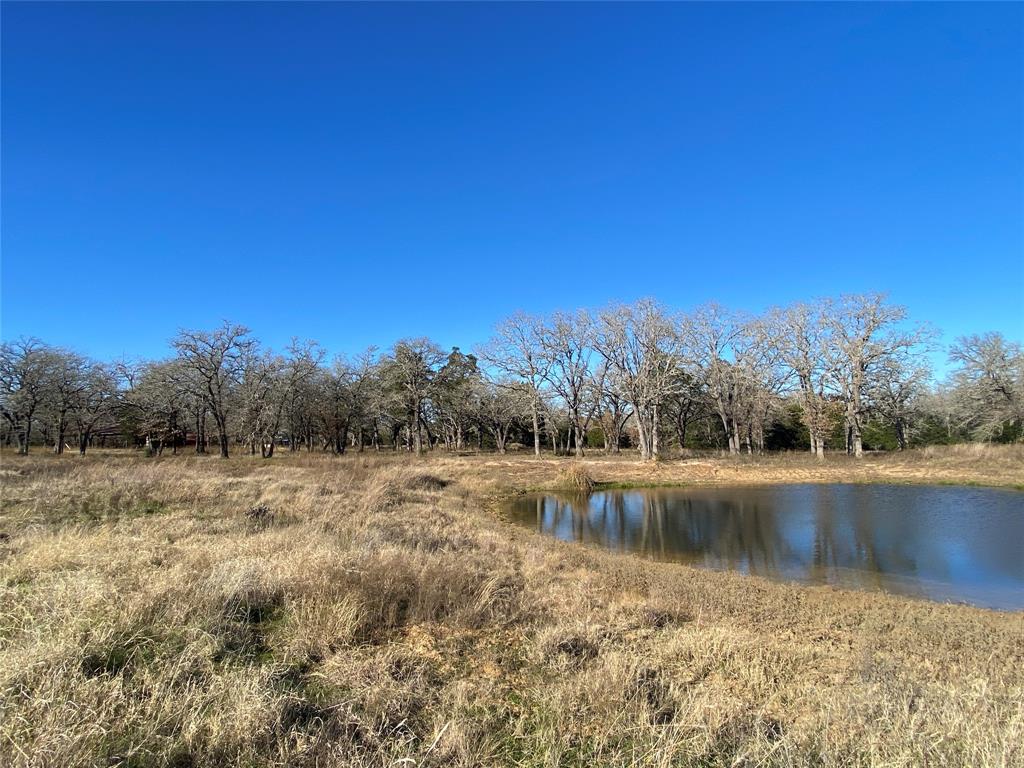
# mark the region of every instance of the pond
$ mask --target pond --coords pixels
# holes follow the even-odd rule
[[[846,484],[797,484],[753,487],[620,490],[596,492],[588,496],[534,495],[517,499],[506,509],[511,520],[557,538],[713,569],[726,569],[782,580],[886,591],[939,601],[953,601],[1006,610],[1024,610],[1024,492],[989,488]]]

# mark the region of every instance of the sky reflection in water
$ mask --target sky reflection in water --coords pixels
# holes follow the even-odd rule
[[[779,580],[883,590],[941,601],[957,601],[1006,610],[1024,610],[1024,492],[985,488],[838,484],[802,484],[794,485],[705,489],[658,489],[598,492],[587,497],[539,495],[517,499],[508,510],[513,520],[559,538],[708,568],[729,569]]]

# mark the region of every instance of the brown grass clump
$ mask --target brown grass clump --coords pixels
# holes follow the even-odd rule
[[[556,486],[561,489],[577,493],[588,494],[594,490],[596,483],[584,465],[580,463],[575,462],[570,464],[559,472],[557,477]]]
[[[273,525],[276,517],[275,513],[266,505],[256,505],[251,507],[246,511],[245,516],[251,527],[255,530],[263,530]]]
[[[0,557],[0,765],[9,766],[432,766],[756,766],[1013,766],[1024,762],[1024,640],[1020,616],[885,595],[788,585],[644,560],[548,541],[501,521],[495,502],[502,492],[559,486],[568,474],[591,489],[594,474],[621,483],[695,483],[838,480],[1017,482],[1014,451],[987,448],[922,452],[855,463],[838,458],[819,464],[803,457],[696,459],[647,465],[621,458],[587,458],[583,464],[536,457],[281,456],[274,459],[169,457],[145,459],[133,454],[3,457]]]
[[[417,473],[409,477],[405,483],[405,487],[412,490],[418,490],[437,491],[442,490],[448,486],[449,482],[435,475],[427,473]]]

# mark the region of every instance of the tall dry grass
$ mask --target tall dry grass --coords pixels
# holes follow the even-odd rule
[[[100,455],[93,457],[3,457],[0,525],[0,764],[15,766],[527,765],[1010,766],[1024,762],[1024,626],[1020,616],[878,595],[793,586],[617,556],[544,540],[501,522],[493,501],[509,490],[557,485],[564,463],[545,459],[284,456],[270,460]],[[814,468],[813,462],[774,460],[734,462],[694,461],[648,467],[621,460],[588,460],[578,467],[599,482],[716,482],[797,476]],[[827,480],[845,471],[913,480],[927,463],[941,479],[980,459],[989,467],[1000,459],[949,452],[857,468],[841,461],[816,470]]]
[[[576,493],[589,494],[595,489],[595,481],[585,466],[578,462],[573,462],[559,472],[556,482],[556,486],[561,489]]]

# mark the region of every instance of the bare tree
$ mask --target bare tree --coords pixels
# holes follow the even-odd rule
[[[51,349],[50,354],[51,359],[48,404],[54,428],[54,453],[63,454],[66,443],[66,436],[72,412],[88,385],[87,373],[91,363],[81,355],[69,350],[61,349]]]
[[[169,443],[174,451],[184,439],[186,422],[184,415],[189,392],[182,387],[182,382],[187,380],[182,371],[184,364],[179,358],[165,361],[135,365],[124,363],[119,367],[119,374],[128,383],[121,399],[126,410],[132,414],[136,430],[144,439],[147,453],[159,455]]]
[[[1024,417],[1024,352],[1020,344],[1008,341],[998,332],[959,338],[949,351],[949,360],[959,366],[953,376],[953,391],[954,407],[959,422],[974,438],[988,440],[1015,434],[1018,440]]]
[[[632,305],[615,305],[601,312],[595,336],[595,346],[608,363],[610,376],[614,384],[630,402],[638,433],[641,456],[644,460],[659,458],[660,415],[667,399],[678,380],[677,376],[682,360],[678,323],[659,305],[651,299],[644,299]]]
[[[747,324],[745,320],[712,303],[704,305],[682,320],[681,330],[687,349],[686,355],[700,375],[702,385],[709,403],[721,422],[731,455],[740,453],[741,433],[740,424],[743,415],[742,390],[744,382],[744,371],[735,364],[735,351],[743,345]]]
[[[190,424],[194,430],[195,443],[194,450],[197,455],[206,455],[208,438],[206,426],[209,410],[207,399],[203,395],[203,389],[200,385],[195,371],[185,369],[182,365],[175,368],[175,373],[179,378],[177,384],[180,391],[184,393],[183,407],[188,416]]]
[[[828,299],[811,304],[797,303],[784,310],[777,310],[770,315],[770,321],[775,325],[781,359],[791,372],[796,381],[799,400],[810,439],[810,452],[820,459],[824,458],[825,444],[829,426],[826,396],[826,388],[830,380],[828,365],[831,340],[829,335],[830,325],[828,319],[831,303]]]
[[[294,410],[297,399],[302,395],[307,385],[316,378],[325,353],[316,342],[293,339],[288,347],[286,357],[270,358],[265,363],[268,382],[259,438],[261,454],[264,458],[271,458],[274,453],[276,442],[286,415]]]
[[[51,386],[54,360],[51,348],[34,338],[22,338],[16,341],[0,344],[0,411],[16,441],[18,453],[27,455],[31,441],[33,420],[37,411],[45,401]]]
[[[544,427],[546,431],[554,454],[559,455],[563,453],[568,453],[572,428],[572,423],[566,409],[562,407],[552,398],[544,401],[542,414]],[[565,438],[563,442],[562,436],[564,432]]]
[[[598,404],[597,417],[605,437],[605,450],[614,453],[619,453],[623,435],[627,423],[634,414],[628,397],[623,391],[618,380],[608,373],[609,362],[603,361],[594,377],[594,382]]]
[[[229,455],[229,415],[233,395],[243,376],[248,359],[256,350],[256,342],[249,337],[249,330],[243,326],[226,323],[214,331],[181,331],[172,343],[183,365],[194,374],[199,388],[199,393],[205,401],[217,427],[220,456],[226,459]]]
[[[431,400],[434,407],[435,419],[439,422],[446,448],[450,450],[463,450],[467,431],[471,426],[476,415],[477,400],[476,394],[479,390],[482,376],[475,356],[463,354],[458,347],[454,347],[434,380],[431,392]]]
[[[909,447],[910,433],[920,411],[919,403],[926,390],[931,371],[918,361],[904,356],[895,356],[883,361],[868,387],[867,393],[873,413],[889,424],[895,433],[898,449],[902,451]]]
[[[379,435],[377,426],[376,407],[381,389],[379,366],[376,361],[376,348],[370,347],[356,357],[354,361],[348,365],[348,377],[352,394],[354,418],[356,425],[356,446],[360,452],[364,449],[366,434],[369,433],[373,447],[379,450]]]
[[[905,354],[928,338],[928,334],[922,326],[908,330],[900,327],[907,315],[904,307],[886,304],[883,294],[865,294],[842,296],[829,317],[832,341],[830,367],[830,374],[845,403],[846,413],[847,452],[857,457],[863,457],[862,431],[868,403],[865,398],[865,392],[873,376],[884,369],[886,362],[897,356]]]
[[[747,321],[733,348],[734,360],[734,371],[739,377],[739,401],[741,433],[740,438],[748,453],[763,452],[765,444],[765,433],[773,412],[779,405],[780,397],[789,375],[780,363],[779,342],[774,325],[764,318],[754,318]]]
[[[427,338],[404,339],[395,344],[390,355],[383,361],[382,366],[386,378],[398,394],[407,414],[407,425],[411,449],[418,453],[423,449],[424,408],[437,370],[445,359],[445,353],[434,343]]]
[[[480,421],[493,437],[497,453],[506,454],[509,432],[515,423],[530,414],[530,402],[532,395],[528,386],[524,382],[500,381],[479,384],[479,398],[477,408]]]
[[[119,389],[114,371],[108,366],[101,363],[92,363],[84,374],[85,384],[72,406],[71,417],[77,434],[79,454],[84,455],[91,442],[93,433],[97,426],[114,420],[118,402]]]
[[[541,356],[544,361],[545,379],[565,406],[569,418],[575,454],[581,457],[584,453],[584,440],[587,427],[595,406],[590,400],[590,387],[593,328],[593,322],[588,312],[580,310],[574,313],[556,312],[541,330],[540,342]]]
[[[375,359],[376,349],[371,347],[351,361],[341,356],[336,358],[330,370],[322,373],[316,385],[320,393],[318,411],[321,429],[324,433],[325,441],[332,451],[338,454],[344,454],[351,441],[362,452],[366,431],[370,431],[373,445],[379,448],[377,425],[379,417],[377,411],[380,380]]]
[[[245,370],[235,394],[237,405],[237,417],[234,425],[237,438],[249,446],[251,454],[255,454],[258,445],[262,456],[267,459],[272,455],[277,425],[285,403],[284,358],[267,351],[262,354],[250,356],[247,360]]]
[[[543,352],[544,326],[541,319],[522,313],[518,313],[498,324],[494,338],[478,350],[478,357],[504,374],[519,379],[528,386],[530,394],[530,410],[534,448],[534,454],[539,456],[541,452],[541,438],[540,417],[544,404],[543,388],[552,362]]]
[[[356,407],[352,382],[352,370],[348,362],[339,356],[330,369],[322,373],[317,383],[318,396],[316,400],[319,427],[324,445],[337,455],[343,454],[347,447],[349,433],[353,420],[356,416]]]

